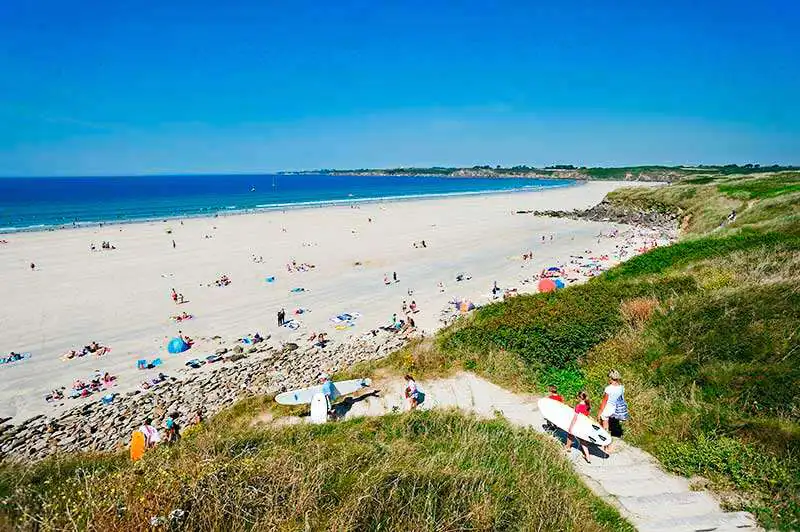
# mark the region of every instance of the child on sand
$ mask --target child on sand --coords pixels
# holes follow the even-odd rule
[[[584,441],[572,435],[572,431],[575,424],[578,419],[578,414],[582,414],[588,417],[590,412],[590,402],[588,398],[588,394],[584,391],[578,393],[577,397],[579,401],[575,408],[575,414],[570,425],[565,445],[566,452],[570,452],[573,444],[573,440],[577,439],[584,458],[587,463],[591,463],[590,460],[588,448]]]

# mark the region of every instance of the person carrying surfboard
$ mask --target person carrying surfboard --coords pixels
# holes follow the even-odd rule
[[[589,417],[590,409],[591,408],[587,393],[584,390],[576,394],[579,401],[574,410],[575,414],[567,431],[567,437],[565,445],[565,448],[568,453],[570,452],[573,444],[573,438],[577,440],[586,462],[591,464],[588,447],[585,442],[579,438],[573,437],[573,429],[575,424],[578,419],[578,414],[582,414]]]

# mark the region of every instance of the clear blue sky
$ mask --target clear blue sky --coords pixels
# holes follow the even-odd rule
[[[120,2],[105,0],[3,0],[0,4],[0,175],[41,175],[244,172],[331,167],[566,163],[598,165],[747,162],[800,164],[800,2],[793,0],[444,1],[432,0],[367,1],[171,0]]]

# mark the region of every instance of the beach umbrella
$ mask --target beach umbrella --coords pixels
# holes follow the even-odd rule
[[[549,278],[544,278],[539,281],[538,285],[538,289],[540,293],[544,293],[551,292],[555,291],[557,287],[555,282]]]
[[[184,352],[191,347],[185,341],[178,337],[175,337],[170,340],[167,347],[169,353],[175,354]]]

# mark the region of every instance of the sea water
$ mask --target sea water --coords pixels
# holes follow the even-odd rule
[[[517,178],[464,178],[408,176],[280,175],[233,175],[39,178],[0,178],[0,232],[46,229],[104,223],[140,221],[181,217],[222,215],[231,213],[377,201],[532,190],[575,185],[575,181],[565,180]]]

